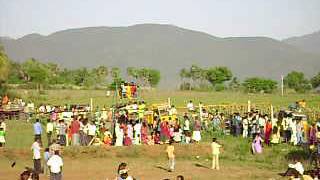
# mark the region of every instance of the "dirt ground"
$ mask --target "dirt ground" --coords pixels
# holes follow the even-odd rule
[[[254,167],[237,166],[226,164],[222,161],[221,164],[221,170],[217,171],[209,169],[210,165],[210,162],[205,160],[201,161],[193,160],[177,160],[175,172],[167,172],[167,163],[164,159],[159,162],[151,160],[147,160],[131,158],[130,159],[122,158],[64,158],[63,179],[68,180],[113,180],[116,175],[116,171],[117,167],[120,162],[127,162],[129,165],[131,175],[140,180],[161,180],[167,178],[171,180],[174,180],[177,175],[182,175],[187,179],[193,180],[221,179],[278,179],[279,177],[276,172],[261,169]],[[0,158],[0,180],[17,180],[19,175],[25,165],[32,166],[32,161],[17,161],[17,165],[13,168],[9,167],[11,163],[8,159]],[[45,180],[50,179],[42,174],[40,179]]]

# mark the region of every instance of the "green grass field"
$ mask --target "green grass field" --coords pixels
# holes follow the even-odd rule
[[[272,104],[276,106],[286,107],[290,104],[303,99],[307,100],[307,105],[310,107],[320,109],[320,98],[319,94],[297,94],[293,93],[282,96],[278,94],[248,94],[240,92],[206,92],[184,91],[170,91],[153,90],[149,91],[143,91],[140,93],[140,97],[150,104],[155,103],[163,103],[169,98],[171,98],[172,103],[179,107],[183,106],[184,107],[189,100],[193,100],[195,104],[202,102],[205,104],[246,104],[249,99],[253,103],[257,103]],[[106,97],[106,91],[100,90],[46,90],[43,95],[33,90],[11,90],[23,98],[33,100],[36,104],[47,103],[55,105],[62,105],[66,103],[83,104],[90,104],[90,98],[93,98],[94,105],[103,107],[104,105],[108,107],[115,102],[115,98],[111,97]]]
[[[210,170],[210,145],[209,140],[216,134],[203,134],[204,141],[199,144],[185,145],[176,145],[177,163],[177,172],[170,174],[164,170],[167,166],[167,162],[165,154],[165,146],[110,147],[106,148],[95,147],[67,148],[63,151],[63,156],[65,163],[64,173],[65,179],[71,180],[75,179],[84,180],[98,180],[107,178],[114,178],[117,166],[120,162],[124,161],[129,163],[132,174],[141,179],[155,179],[172,178],[179,174],[183,174],[189,179],[261,179],[281,179],[277,173],[285,171],[288,163],[293,155],[297,154],[304,158],[303,162],[307,170],[309,167],[305,151],[301,148],[283,144],[271,147],[264,147],[264,153],[261,155],[252,155],[250,151],[250,140],[228,136],[218,136],[219,141],[224,145],[220,163],[222,168],[221,171],[217,172]],[[301,99],[305,99],[308,106],[316,109],[319,108],[320,97],[316,94],[290,94],[283,97],[276,95],[249,94],[226,92],[213,92],[163,91],[152,91],[150,92],[143,92],[142,97],[148,104],[165,102],[169,96],[172,102],[177,106],[185,106],[188,100],[193,100],[195,104],[201,101],[205,104],[245,104],[249,100],[254,103],[271,103],[278,106],[286,107],[291,103]],[[26,166],[32,166],[32,157],[30,147],[33,140],[33,135],[32,124],[23,121],[13,120],[7,122],[7,144],[5,149],[0,150],[0,180],[17,179],[19,173]],[[105,92],[101,90],[50,90],[45,92],[45,95],[39,95],[35,91],[17,90],[15,91],[24,98],[33,99],[36,104],[45,103],[49,103],[55,105],[61,105],[66,103],[87,104],[90,102],[90,98],[93,98],[95,106],[110,106],[113,102],[113,97],[105,97]],[[10,164],[14,161],[18,162],[16,168],[11,168]],[[43,136],[44,143],[46,144],[46,138]],[[195,156],[200,156],[199,160]],[[45,176],[40,179],[46,179]]]

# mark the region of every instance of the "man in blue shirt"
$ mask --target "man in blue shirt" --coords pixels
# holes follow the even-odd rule
[[[42,127],[39,119],[36,119],[36,121],[33,125],[34,131],[35,139],[39,139],[40,140],[40,144],[42,144],[41,136],[42,132]]]

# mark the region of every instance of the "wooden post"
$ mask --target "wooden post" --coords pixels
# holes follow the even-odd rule
[[[281,96],[285,95],[284,94],[284,77],[285,76],[281,75]]]
[[[90,98],[90,111],[93,112],[93,98]]]
[[[202,105],[203,104],[199,103],[199,110],[200,120],[202,123]]]
[[[169,96],[168,101],[168,105],[170,109],[171,107],[171,100]]]
[[[251,110],[251,103],[249,99],[248,101],[248,112],[252,111]]]

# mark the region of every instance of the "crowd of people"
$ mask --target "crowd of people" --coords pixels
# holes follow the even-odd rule
[[[36,109],[32,103],[24,103],[20,99],[19,102],[28,110],[30,119],[37,117],[33,125],[35,141],[32,146],[35,172],[40,173],[41,161],[40,149],[44,147],[41,135],[45,134],[47,138],[46,154],[43,155],[44,161],[43,165],[55,170],[49,170],[56,179],[61,178],[57,166],[61,168],[63,164],[58,158],[62,146],[120,146],[168,144],[166,151],[168,155],[170,172],[174,170],[175,162],[174,148],[173,143],[180,143],[187,144],[201,142],[203,132],[216,132],[217,135],[233,135],[252,140],[251,147],[253,154],[259,154],[263,153],[263,145],[269,146],[281,143],[288,143],[294,145],[299,145],[308,144],[312,146],[317,146],[320,138],[320,121],[308,125],[306,117],[296,115],[295,111],[281,111],[272,115],[268,114],[264,114],[258,110],[252,110],[246,113],[235,113],[228,115],[215,111],[210,111],[200,102],[196,108],[191,100],[185,106],[186,110],[181,117],[174,105],[170,105],[168,109],[168,117],[163,118],[160,113],[155,111],[150,118],[147,114],[149,110],[144,101],[130,101],[129,103],[116,106],[109,109],[105,108],[97,108],[93,110],[89,105],[75,105],[53,106],[42,104]],[[214,138],[212,144],[212,169],[219,169],[219,157],[221,145]],[[127,84],[123,84],[121,91],[122,96],[130,99],[136,96],[132,86]],[[0,147],[5,145],[6,128],[5,121],[0,121]],[[124,95],[123,87],[126,90]],[[57,163],[52,166],[52,162]]]
[[[277,144],[282,143],[288,143],[294,145],[302,145],[307,143],[310,145],[316,145],[320,136],[320,120],[316,123],[309,124],[305,115],[295,115],[295,113],[291,111],[281,111],[276,115],[272,117],[266,114],[262,114],[257,111],[253,111],[240,115],[239,113],[235,113],[229,118],[224,121],[225,127],[228,127],[231,134],[235,136],[241,136],[244,138],[253,138],[252,149],[252,153],[262,153],[262,144],[264,143],[268,146]],[[213,122],[215,128],[223,118],[223,115],[219,115],[212,120],[217,122]]]
[[[138,94],[138,87],[136,83],[132,82],[126,82],[121,84],[119,89],[118,91],[120,92],[118,92],[121,98],[126,98],[130,99],[137,98]]]

